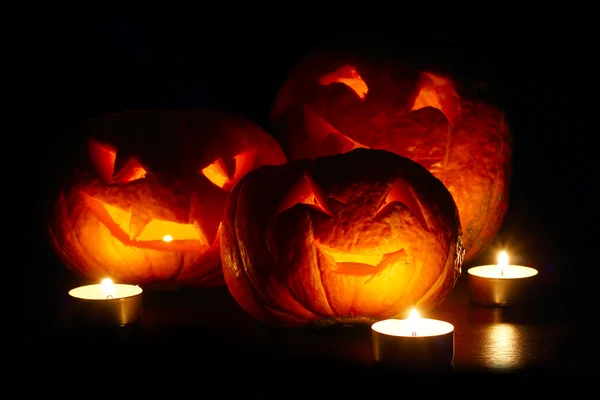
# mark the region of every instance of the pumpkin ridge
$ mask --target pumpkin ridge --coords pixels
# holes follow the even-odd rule
[[[267,305],[273,310],[291,319],[305,319],[304,317],[285,311],[273,306],[273,302],[271,301],[270,296],[265,296],[258,288],[248,273],[246,263],[243,261],[239,247],[241,243],[238,237],[238,223],[239,219],[235,217],[238,213],[238,208],[241,204],[240,199],[244,190],[247,185],[246,183],[254,177],[254,174],[243,181],[240,185],[237,196],[235,199],[235,205],[233,214],[234,228],[233,230],[234,234],[234,240],[236,253],[238,254],[241,265],[240,271],[243,271],[244,276],[248,283],[254,295],[259,297],[265,305]],[[298,304],[306,309],[299,301]]]
[[[183,252],[179,252],[179,263],[176,270],[172,276],[171,279],[168,280],[173,281],[177,281],[177,279],[181,274],[184,268],[185,263],[183,262],[185,261],[184,258],[185,253]]]
[[[69,202],[66,195],[63,190],[61,194],[58,205],[63,209],[66,214],[66,218],[62,221],[60,226],[62,230],[64,228],[63,224],[66,223],[69,225],[69,230],[73,233],[73,237],[77,241],[70,241],[71,245],[76,246],[80,248],[83,248],[82,244],[76,231],[73,225],[71,211],[69,207]],[[101,267],[102,271],[104,269]]]
[[[312,254],[315,259],[317,268],[318,269],[319,279],[321,286],[326,302],[331,314],[335,313],[332,306],[331,300],[331,296],[324,283],[323,276],[323,270],[322,266],[320,262],[320,258],[317,252],[318,251],[314,245],[311,249]],[[309,231],[311,238],[311,244],[314,239],[314,235],[313,228],[312,219],[309,218],[310,222],[310,227]]]
[[[334,313],[331,303],[330,295],[327,291],[323,282],[323,276],[322,271],[320,266],[319,257],[316,253],[316,249],[312,248],[312,254],[316,254],[315,255],[316,262],[319,275],[319,281],[323,290],[323,294],[326,302],[330,312]],[[322,317],[326,318],[329,317],[325,314],[322,314],[316,310],[314,310],[296,297],[290,289],[286,289],[292,298],[298,305],[317,317]],[[307,170],[304,174],[302,179],[307,179],[307,183],[310,185],[310,174],[313,164],[313,160],[311,160],[310,165],[307,166]],[[307,218],[309,223],[309,227],[308,232],[312,238],[311,243],[314,239],[313,228],[313,222],[309,212]]]
[[[499,149],[496,155],[495,167],[496,173],[495,173],[492,186],[486,197],[483,215],[487,215],[493,196],[495,195],[498,188],[498,176],[500,173],[501,168],[499,168],[500,164],[501,156],[504,149],[504,141],[501,137]],[[480,233],[485,231],[485,229],[489,224],[489,220],[492,218],[486,218],[480,227],[477,237],[479,237]],[[501,126],[504,125],[504,119],[502,118],[501,122]]]
[[[286,287],[286,291],[292,300],[299,306],[315,317],[322,317],[323,315],[307,306],[304,301],[301,301],[301,300],[293,291]],[[295,313],[287,313],[288,316],[298,317],[301,318],[306,319]]]
[[[309,306],[306,301],[302,301],[291,289],[286,287],[286,292],[290,295],[291,299],[295,301],[297,305],[305,310],[314,316],[313,320],[317,320],[321,318],[327,318],[328,316]],[[319,275],[319,279],[327,305],[331,314],[335,313],[334,312],[331,306],[329,294],[326,292],[324,284],[321,270],[319,266],[319,257],[315,256],[318,271],[316,271]],[[303,174],[302,178],[310,186],[313,193],[315,192],[314,187],[312,187],[310,173],[312,165],[312,159],[309,166],[307,166],[307,171]],[[312,231],[313,222],[309,212],[306,215],[309,225],[308,233],[312,239],[314,239],[313,230]],[[289,316],[296,316],[295,312],[294,314],[286,314]],[[316,273],[312,269],[309,273],[311,274]],[[312,248],[313,254],[317,254],[313,251],[316,249]],[[270,229],[270,226],[266,229]]]
[[[61,257],[64,257],[64,259],[68,260],[67,265],[72,265],[72,266],[75,270],[79,270],[81,268],[78,263],[75,262],[65,251],[61,249],[59,253]],[[58,245],[58,240],[52,228],[53,227],[48,227],[48,231],[51,238],[52,242]]]
[[[96,264],[103,273],[105,275],[111,276],[107,272],[105,267],[103,263],[98,262],[98,261],[95,257],[91,257],[92,261]],[[71,227],[71,230],[77,241],[79,245],[82,249],[85,248],[77,231],[78,230]],[[73,224],[72,220],[71,211],[68,205],[68,200],[67,202],[65,198],[65,202],[64,206],[66,210],[68,218],[69,224],[71,225]]]
[[[450,247],[444,265],[447,265],[449,257],[455,253],[456,253],[455,262],[453,262],[450,268],[445,268],[444,273],[442,273],[434,283],[428,292],[421,298],[417,304],[427,300],[427,296],[430,296],[432,292],[436,287],[439,282],[441,286],[440,292],[447,293],[456,285],[456,281],[461,273],[461,266],[464,259],[465,250],[462,244],[462,232],[459,230],[459,236],[455,247]],[[440,279],[447,277],[451,272],[454,276],[450,279],[443,279],[440,283]],[[458,268],[455,267],[458,263]]]
[[[453,130],[454,130],[453,125],[449,124],[447,128],[448,130],[446,137],[446,148],[443,161],[443,168],[442,177],[441,181],[446,185],[446,179],[448,166],[448,162],[450,153],[452,136]]]
[[[247,271],[245,263],[241,255],[241,251],[239,247],[241,243],[238,237],[238,220],[237,216],[238,212],[238,208],[240,205],[240,198],[247,181],[252,178],[248,177],[242,181],[238,190],[237,195],[234,199],[235,205],[233,208],[233,214],[231,220],[234,222],[232,231],[234,236],[234,249],[239,260],[241,265],[240,269],[243,273],[245,279],[249,284],[253,294],[261,299],[263,303],[266,303],[266,300],[262,294],[258,289],[250,277]],[[260,308],[263,308],[261,304]]]
[[[447,279],[448,273],[451,268],[447,267],[448,260],[453,251],[453,247],[450,247],[443,264],[445,267],[443,271],[440,275],[427,291],[416,303],[414,307],[418,307],[422,302],[426,301],[428,297],[438,289],[438,286],[442,286],[447,283]],[[446,292],[445,287],[441,292]]]
[[[144,259],[148,266],[148,270],[154,273],[154,266],[151,259],[145,254],[147,253],[143,253],[143,255]]]
[[[58,239],[53,229],[54,224],[48,224],[48,232],[50,236],[52,243],[58,245]],[[66,251],[62,249],[63,248],[59,246],[55,248],[60,249],[59,256],[63,257],[68,260],[73,261],[67,256]],[[61,205],[61,201],[64,197],[64,193],[61,191],[59,195],[59,200],[54,208],[56,209]],[[79,269],[79,265],[76,263],[70,264],[66,263],[69,269],[73,269],[75,270]],[[51,219],[53,220],[56,218],[52,217]]]

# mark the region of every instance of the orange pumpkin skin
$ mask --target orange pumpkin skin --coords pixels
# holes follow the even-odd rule
[[[226,205],[221,236],[221,255],[225,280],[231,294],[243,309],[260,321],[279,326],[325,325],[339,323],[366,323],[403,314],[413,306],[425,312],[439,304],[453,287],[460,274],[464,255],[458,211],[452,197],[442,183],[417,163],[389,152],[369,149],[358,149],[344,154],[292,161],[283,165],[261,167],[248,174],[234,189]]]
[[[425,167],[445,184],[454,197],[459,210],[464,234],[465,262],[474,259],[492,242],[500,227],[507,209],[511,171],[512,147],[511,135],[503,114],[498,108],[481,100],[477,91],[435,71],[406,66],[385,57],[369,56],[329,50],[315,52],[304,59],[291,73],[276,97],[270,119],[271,130],[278,136],[289,159],[341,153],[359,147],[388,150],[416,161]]]
[[[254,123],[233,115],[204,110],[169,111],[163,110],[145,111],[141,110],[103,116],[93,119],[83,126],[84,137],[89,137],[89,165],[75,172],[70,182],[66,183],[55,206],[49,226],[50,238],[57,253],[68,268],[94,281],[107,277],[120,282],[163,287],[196,286],[224,286],[219,253],[219,232],[224,205],[231,189],[247,172],[260,165],[284,163],[286,159],[277,142]],[[118,159],[122,152],[125,158],[121,166]],[[107,142],[118,142],[120,147]]]

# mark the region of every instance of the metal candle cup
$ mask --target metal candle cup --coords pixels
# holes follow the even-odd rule
[[[474,302],[484,305],[497,306],[508,306],[522,303],[527,297],[532,288],[532,281],[538,273],[536,269],[529,267],[517,265],[508,265],[508,258],[503,251],[499,257],[499,261],[498,265],[487,265],[474,267],[468,270],[468,286],[471,297]]]
[[[417,318],[415,319],[390,319],[377,322],[372,325],[372,338],[374,361],[380,365],[404,367],[435,367],[451,365],[454,357],[454,326],[448,322],[431,319]]]
[[[129,324],[141,320],[142,312],[142,290],[138,285],[114,284],[109,280],[105,280],[102,284],[90,285],[78,287],[69,291],[72,317],[75,321],[89,325],[108,326],[120,326]]]

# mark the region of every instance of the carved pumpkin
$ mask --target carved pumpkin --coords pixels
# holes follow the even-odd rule
[[[221,252],[225,281],[231,293],[242,308],[259,320],[275,325],[290,326],[341,323],[358,323],[396,316],[415,306],[422,310],[430,309],[442,301],[454,285],[460,273],[464,252],[461,241],[461,229],[457,209],[452,197],[442,183],[417,163],[386,151],[358,149],[345,154],[292,161],[283,165],[261,167],[247,175],[234,189],[227,203],[221,235]]]
[[[322,50],[309,55],[293,70],[277,95],[270,118],[273,133],[278,136],[289,159],[341,153],[360,147],[388,150],[418,162],[443,182],[452,194],[458,206],[464,235],[463,239],[466,252],[465,260],[474,259],[488,246],[499,230],[508,205],[508,190],[511,171],[511,136],[502,112],[497,108],[481,100],[477,91],[435,71],[411,67],[390,58],[356,51],[354,55],[344,51]]]
[[[84,137],[88,137],[89,168],[77,171],[61,193],[49,226],[50,235],[55,249],[69,268],[95,281],[108,276],[121,282],[175,286],[189,285],[206,286],[223,285],[219,251],[219,231],[224,205],[231,189],[244,175],[259,165],[285,163],[285,156],[276,141],[255,124],[240,117],[211,111],[197,110],[178,111],[142,110],[101,116],[88,122],[82,129]]]

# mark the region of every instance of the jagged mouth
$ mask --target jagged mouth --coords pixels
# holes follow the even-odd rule
[[[200,232],[194,224],[188,224],[157,220],[150,221],[134,234],[131,230],[132,213],[126,210],[122,210],[117,207],[107,204],[82,192],[81,194],[86,204],[98,220],[110,231],[111,235],[126,245],[138,248],[145,248],[159,250],[194,252],[203,252],[210,247],[210,243]]]
[[[355,253],[345,252],[322,244],[313,240],[313,243],[320,253],[331,261],[330,265],[334,266],[334,271],[342,274],[349,275],[364,276],[373,275],[383,270],[392,264],[397,262],[405,253],[403,248],[397,251],[389,253],[374,255],[364,255]]]

